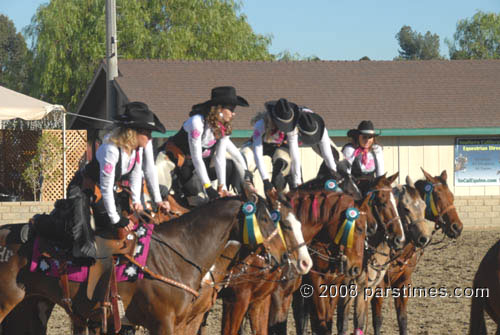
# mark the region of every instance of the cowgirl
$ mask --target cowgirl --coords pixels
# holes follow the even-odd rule
[[[247,100],[237,95],[234,87],[217,87],[212,90],[210,100],[193,106],[188,120],[184,122],[182,127],[177,134],[169,138],[164,148],[157,157],[156,164],[160,179],[160,184],[172,187],[179,197],[185,196],[192,205],[199,193],[205,191],[210,200],[219,197],[219,192],[212,187],[211,180],[218,179],[219,187],[223,190],[227,190],[227,175],[232,186],[238,189],[241,183],[241,177],[231,160],[226,163],[226,151],[246,170],[246,164],[241,154],[228,136],[233,132],[231,122],[235,114],[236,106],[248,106]],[[212,161],[215,166],[211,167]]]
[[[97,182],[102,198],[93,207],[97,225],[111,224],[123,227],[127,230],[132,229],[133,225],[122,211],[129,207],[129,197],[127,192],[116,193],[117,185],[130,188],[132,199],[133,209],[139,211],[144,210],[141,201],[142,179],[143,173],[146,180],[152,188],[153,198],[159,207],[166,210],[170,209],[169,203],[161,198],[157,175],[154,165],[154,160],[151,136],[152,131],[166,132],[164,126],[146,104],[141,102],[132,102],[125,105],[125,112],[116,119],[118,126],[109,134],[104,137],[103,143],[96,152],[99,173],[92,174],[98,176]]]

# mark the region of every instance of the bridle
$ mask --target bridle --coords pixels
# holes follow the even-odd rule
[[[401,219],[403,223],[404,221],[403,227],[409,234],[409,228],[412,226],[417,226],[417,225],[426,221],[425,216],[425,214],[423,218],[416,218],[415,219],[413,215],[404,215]],[[402,208],[410,213],[412,212],[405,206]],[[403,185],[403,188],[406,192],[407,185]],[[408,218],[410,219],[408,221],[407,217]],[[399,209],[398,207],[398,211],[399,213]],[[398,202],[401,203],[401,202],[402,201]]]
[[[375,196],[376,192],[386,191],[391,193],[392,195],[392,189],[390,188],[380,188],[382,189],[377,189],[371,190],[367,192],[367,195],[370,195],[369,205],[373,208],[374,212],[374,215],[379,224],[381,224],[383,229],[384,229],[384,235],[387,240],[389,238],[387,234],[387,226],[388,226],[394,222],[394,221],[401,220],[400,216],[396,215],[392,218],[386,222],[382,222],[381,215],[380,216],[379,206],[385,208],[386,204],[379,203],[381,202]],[[397,208],[394,208],[394,209],[397,214]]]
[[[444,185],[440,182],[436,183],[432,183],[427,181],[424,187],[424,193],[425,191],[424,199],[426,206],[426,213],[431,219],[431,220],[435,222],[435,226],[434,231],[436,231],[440,229],[444,230],[445,222],[443,216],[453,209],[456,209],[453,203],[452,204],[443,209],[438,210],[438,207],[434,198],[434,190],[435,186]]]

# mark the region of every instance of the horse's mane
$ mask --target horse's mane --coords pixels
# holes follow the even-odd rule
[[[199,213],[206,211],[207,208],[212,208],[215,204],[220,206],[222,202],[227,202],[235,200],[243,201],[241,196],[228,196],[230,197],[225,197],[217,199],[216,202],[212,201],[201,205],[178,217],[173,218],[167,221],[162,222],[158,225],[157,229],[161,229],[166,227],[175,226],[181,227],[189,225],[193,222],[193,218],[199,216]],[[225,205],[221,207],[226,207]]]
[[[291,200],[292,206],[298,220],[302,222],[327,222],[334,216],[338,202],[342,195],[345,194],[321,189],[310,189],[312,190],[298,188],[297,190],[289,192],[287,195]]]

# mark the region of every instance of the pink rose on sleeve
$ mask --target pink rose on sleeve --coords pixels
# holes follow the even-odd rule
[[[200,133],[198,130],[195,129],[191,131],[191,137],[195,139],[198,139],[201,134]]]
[[[255,129],[257,130],[254,130],[253,137],[256,138],[260,137],[260,135],[261,135],[259,130]]]
[[[108,163],[105,164],[103,169],[105,173],[109,173],[108,174],[112,172],[114,167],[113,166],[112,164]]]

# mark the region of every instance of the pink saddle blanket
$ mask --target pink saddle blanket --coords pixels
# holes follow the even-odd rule
[[[39,249],[39,238],[36,237],[33,248],[33,253],[30,268],[30,272],[41,272],[52,277],[59,277],[59,271],[60,265],[58,259],[49,258],[42,255]],[[154,224],[144,224],[140,223],[134,227],[134,231],[137,235],[138,239],[134,253],[134,257],[137,262],[143,266],[146,265],[147,258],[149,251],[152,233],[154,228]],[[132,282],[144,278],[144,274],[142,270],[130,262],[120,264],[120,255],[117,260],[116,273],[116,277],[118,282],[128,281]],[[67,264],[68,281],[79,282],[86,282],[89,271],[89,266],[76,266],[69,261]]]

